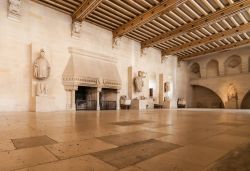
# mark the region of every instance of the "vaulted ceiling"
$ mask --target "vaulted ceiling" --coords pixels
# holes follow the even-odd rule
[[[246,45],[250,43],[250,0],[31,0],[50,7],[65,13],[71,15],[73,21],[86,21],[112,31],[114,38],[125,36],[135,40],[141,42],[142,48],[154,47],[162,51],[162,55],[175,55],[181,60],[186,60],[202,56],[210,53],[224,51],[229,49]]]

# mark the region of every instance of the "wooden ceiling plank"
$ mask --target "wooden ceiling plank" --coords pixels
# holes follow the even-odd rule
[[[187,5],[185,4],[183,4],[184,7],[197,18],[199,18],[197,19],[201,18],[201,16],[197,14],[194,10]]]
[[[232,27],[224,18],[222,21],[230,30]]]
[[[39,0],[32,0],[32,1],[45,6],[51,8],[55,10],[63,13],[68,15],[72,15],[72,12],[68,11],[69,10],[62,9],[58,7],[47,3]]]
[[[56,1],[48,0],[41,0],[44,2],[54,6],[63,10],[66,10],[73,13],[74,11],[74,9],[69,8],[55,2]]]
[[[192,18],[179,8],[177,7],[176,9],[179,13],[185,17],[190,21],[193,21],[193,18]]]
[[[197,29],[203,27],[203,25],[207,25],[208,22],[211,23],[225,18],[233,14],[235,15],[235,13],[241,11],[246,8],[250,6],[250,0],[242,0],[238,2],[233,4],[233,5],[225,7],[226,8],[216,11],[216,12],[209,15],[203,17],[192,22],[182,26],[182,27],[177,28],[170,32],[167,32],[156,37],[152,39],[147,40],[144,42],[142,42],[142,46],[145,47],[153,46],[154,45],[168,40],[181,34],[183,34],[183,32],[189,32]]]
[[[114,14],[111,12],[110,12],[103,8],[99,6],[99,7],[96,8],[98,9],[95,9],[103,13],[104,14],[114,18],[115,19],[123,22],[123,23],[127,21],[128,20],[126,20],[123,18],[119,16]]]
[[[229,16],[230,20],[234,23],[234,25],[238,27],[239,25],[239,24],[232,15],[230,18]]]
[[[216,9],[206,0],[202,0],[202,1],[212,12],[216,12]]]
[[[178,26],[181,26],[181,24],[177,22],[177,21],[165,14],[162,15],[173,23]]]
[[[239,42],[237,42],[223,46],[222,46],[209,50],[197,53],[187,56],[185,56],[182,58],[180,59],[183,60],[189,60],[195,58],[196,58],[202,55],[214,53],[219,52],[230,49],[239,47],[247,45],[250,43],[250,40],[248,39],[244,40]]]
[[[169,12],[169,13],[179,20],[184,24],[188,23],[187,22],[175,13],[172,11]]]
[[[244,17],[242,13],[238,13],[238,15],[245,25],[246,24],[248,23],[248,22],[245,17]]]
[[[194,0],[190,0],[190,1],[195,7],[199,9],[199,11],[203,13],[204,15],[208,15],[208,14],[198,3]]]
[[[115,10],[115,9],[110,7],[107,5],[103,3],[99,6],[105,9],[106,10],[110,11],[115,14],[119,16],[125,18],[123,19],[129,20],[132,18],[124,14],[119,11]]]
[[[115,37],[119,37],[137,28],[162,15],[162,14],[170,11],[177,7],[179,5],[187,1],[188,0],[167,0],[169,1],[164,1],[158,5],[152,8],[146,12],[138,16],[126,23],[121,26],[115,30],[114,29],[113,36]]]
[[[169,26],[169,27],[173,29],[177,27],[174,26],[170,23],[163,19],[161,18],[163,17],[158,17],[157,19],[161,21],[165,24]]]
[[[222,10],[224,7],[225,7],[223,3],[219,0],[214,0],[218,5]]]
[[[95,10],[95,8],[97,8],[102,2],[102,0],[84,0],[81,5],[73,14],[72,16],[73,20],[76,20],[81,22],[81,21],[85,20],[85,19],[91,12]]]
[[[216,34],[209,36],[206,37],[200,40],[192,41],[194,42],[187,43],[181,46],[172,48],[164,51],[163,54],[170,54],[178,52],[178,51],[188,49],[193,47],[194,46],[200,46],[198,45],[206,44],[223,39],[230,37],[233,35],[241,33],[243,33],[250,30],[250,23],[244,25],[242,25],[238,27],[228,30],[224,31],[225,32],[220,32]],[[238,36],[237,37],[240,39]]]

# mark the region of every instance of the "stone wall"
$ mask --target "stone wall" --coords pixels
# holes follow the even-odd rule
[[[171,82],[175,86],[176,70],[176,58],[170,58],[163,64],[161,64],[161,55],[160,51],[152,48],[147,49],[144,55],[141,55],[141,50],[140,43],[124,37],[121,40],[118,47],[112,48],[112,32],[86,22],[82,22],[82,27],[79,40],[71,37],[71,17],[62,13],[38,4],[29,0],[23,0],[21,7],[21,15],[20,22],[10,20],[7,16],[8,4],[8,0],[0,0],[0,60],[0,83],[1,87],[0,92],[0,111],[26,111],[30,110],[31,103],[32,89],[31,80],[32,82],[31,58],[32,54],[31,47],[35,44],[38,48],[46,48],[48,57],[50,61],[51,71],[49,89],[49,95],[55,98],[54,110],[66,110],[66,92],[62,83],[62,74],[70,57],[69,47],[79,48],[80,49],[117,59],[116,62],[122,81],[122,88],[119,95],[128,95],[128,67],[132,66],[137,70],[141,70],[146,72],[150,75],[156,75],[159,79],[159,74],[163,73]],[[175,102],[175,90],[176,89],[172,89],[172,98]],[[142,94],[148,95],[148,91],[146,88]],[[148,81],[145,86],[148,87]],[[156,89],[160,86],[156,85]],[[158,80],[155,81],[158,85]],[[96,69],[93,65],[93,69]]]
[[[193,89],[192,86],[197,85],[205,87],[216,93],[221,99],[225,106],[228,100],[228,96],[227,94],[229,85],[232,84],[236,87],[238,96],[238,105],[240,108],[243,99],[250,90],[250,77],[249,68],[250,64],[249,63],[250,51],[249,46],[246,47],[244,47],[228,51],[220,53],[212,54],[205,56],[202,58],[192,60],[186,63],[186,70],[189,74],[189,81],[186,81],[185,83],[189,92],[186,92],[186,98],[188,102],[188,107],[193,107],[193,100],[192,93]],[[193,67],[199,64],[199,73],[193,73]],[[194,77],[195,74],[201,77]]]

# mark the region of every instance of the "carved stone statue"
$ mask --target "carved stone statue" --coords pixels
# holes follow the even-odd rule
[[[142,92],[144,85],[143,77],[144,79],[146,77],[146,73],[142,71],[138,71],[138,75],[135,79],[134,81],[135,89],[136,92]]]
[[[234,84],[230,83],[228,89],[227,94],[228,98],[228,102],[229,101],[233,99],[237,99],[238,95],[237,94],[237,90]]]
[[[21,4],[22,0],[9,0],[9,6],[8,13],[8,17],[15,20],[19,20],[20,18]]]
[[[170,83],[169,82],[165,82],[164,85],[164,92],[166,92],[166,93],[170,91]]]
[[[72,23],[72,37],[79,38],[80,38],[80,35],[82,23],[77,21],[76,21]]]
[[[49,77],[50,73],[50,66],[46,58],[45,57],[45,51],[42,49],[41,48],[40,55],[34,62],[33,67],[33,74],[36,79],[41,80],[45,80]]]
[[[36,94],[38,96],[47,96],[48,94],[48,87],[46,83],[37,83]]]

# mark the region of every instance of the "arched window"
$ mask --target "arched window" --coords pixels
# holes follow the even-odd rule
[[[190,68],[190,75],[191,79],[196,79],[201,78],[200,69],[200,65],[197,63],[193,63]]]
[[[228,57],[228,58],[225,62],[225,75],[229,75],[238,74],[242,72],[241,57],[237,55],[235,55]]]
[[[207,77],[214,77],[219,76],[219,65],[217,60],[212,60],[208,62],[206,67],[206,71]]]

